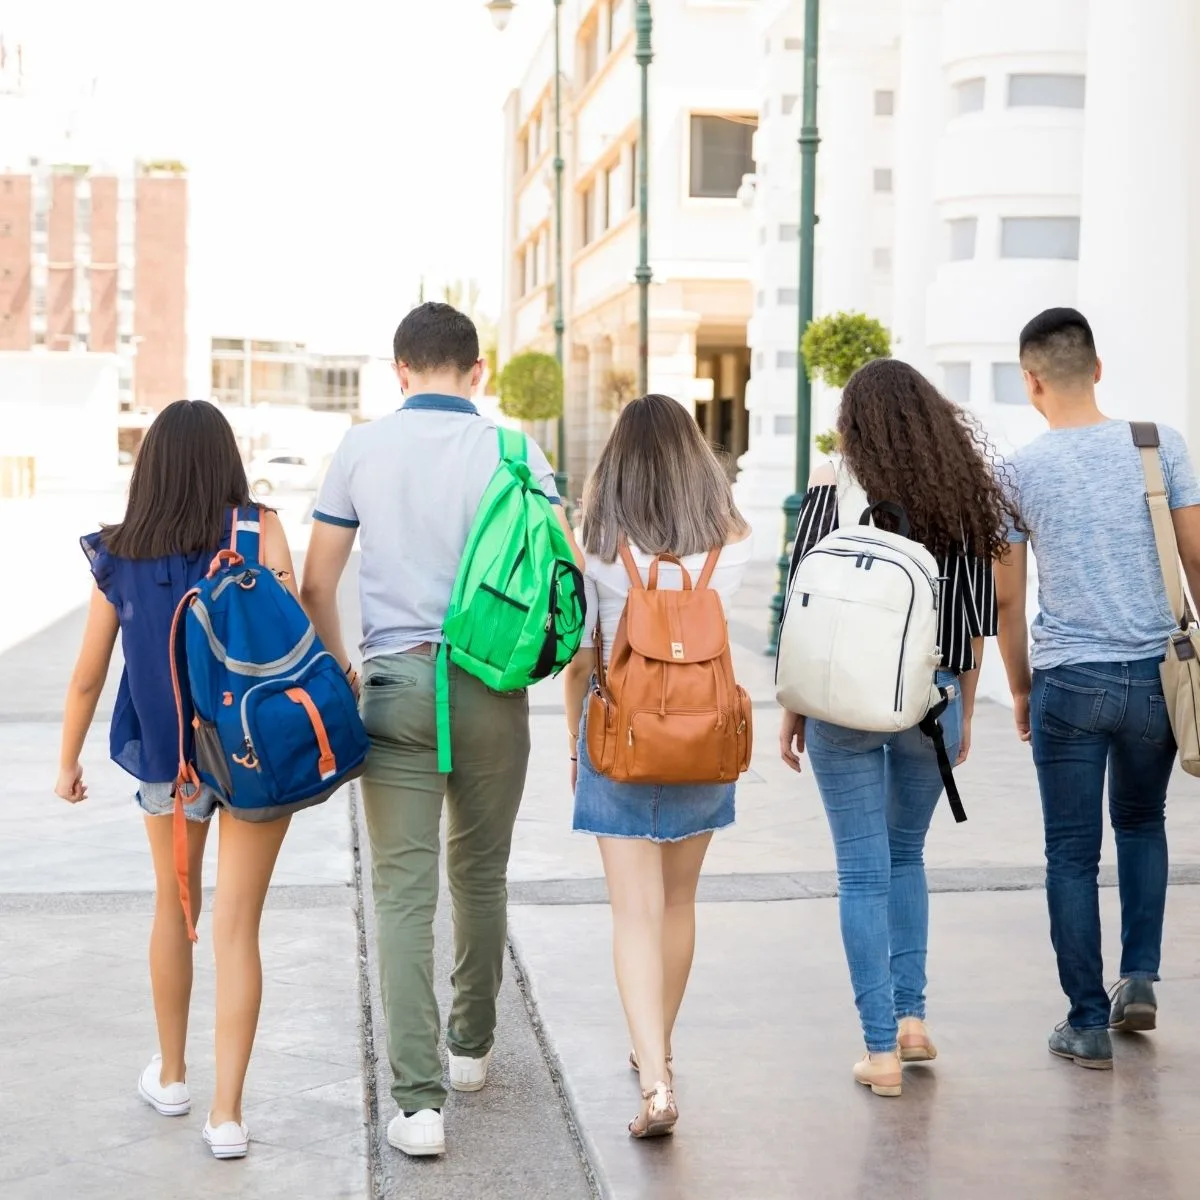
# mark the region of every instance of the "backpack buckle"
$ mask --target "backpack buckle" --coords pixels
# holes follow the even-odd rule
[[[682,660],[684,657],[684,647],[682,643],[678,642],[671,642],[672,658],[675,660]]]

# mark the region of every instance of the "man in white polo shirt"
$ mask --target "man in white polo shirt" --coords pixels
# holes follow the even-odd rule
[[[334,458],[319,495],[303,577],[302,598],[325,645],[343,664],[348,662],[338,617],[337,588],[357,536],[361,539],[360,583],[363,669],[361,712],[373,744],[362,788],[372,850],[378,950],[397,1115],[388,1126],[389,1142],[410,1155],[437,1155],[446,1148],[441,1111],[446,1094],[438,1051],[439,1017],[433,982],[433,924],[437,903],[442,801],[447,800],[447,866],[455,929],[454,997],[447,1028],[450,1086],[472,1092],[486,1085],[506,944],[506,875],[513,829],[524,786],[530,742],[527,693],[496,694],[467,673],[450,666],[453,771],[438,773],[435,709],[435,657],[453,586],[476,510],[500,459],[496,426],[471,403],[484,371],[476,328],[469,318],[446,304],[427,303],[407,315],[394,336],[395,369],[407,400],[397,412],[348,432]],[[548,497],[558,503],[551,466],[531,442],[527,462]],[[559,516],[575,550],[575,543],[559,504]]]

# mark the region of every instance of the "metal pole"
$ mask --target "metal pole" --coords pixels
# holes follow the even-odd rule
[[[801,162],[799,266],[799,321],[797,350],[796,435],[794,490],[784,501],[784,546],[779,562],[779,590],[772,600],[772,634],[768,654],[776,653],[786,591],[793,543],[810,472],[811,430],[811,386],[799,343],[812,320],[814,304],[814,273],[816,170],[819,139],[817,123],[819,25],[819,0],[806,0],[805,9],[803,106],[802,128],[799,139]]]
[[[636,59],[641,73],[641,123],[638,149],[639,193],[639,262],[634,274],[639,290],[639,322],[638,365],[639,393],[644,396],[649,390],[649,289],[652,278],[649,257],[649,69],[653,59],[652,44],[652,18],[649,0],[638,0],[635,17],[637,38],[636,47]]]
[[[564,295],[564,252],[563,248],[564,184],[565,163],[562,155],[561,68],[561,0],[553,0],[555,12],[554,41],[554,70],[555,154],[553,165],[555,176],[555,268],[556,272],[554,329],[557,361],[563,374],[563,410],[558,418],[557,435],[555,485],[563,504],[569,508],[571,502],[566,454],[566,423],[565,419],[566,385]]]

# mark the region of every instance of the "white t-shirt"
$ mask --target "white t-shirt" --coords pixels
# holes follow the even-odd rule
[[[624,608],[631,581],[622,559],[607,564],[590,554],[585,556],[585,585],[587,609],[583,647],[591,648],[598,615],[603,642],[604,662],[608,664],[617,627]],[[725,608],[742,583],[751,557],[752,538],[748,537],[740,541],[726,545],[722,551],[709,584],[720,595]],[[662,589],[682,589],[682,579],[679,569],[674,563],[660,563],[658,585]],[[708,555],[702,553],[686,557],[682,561],[695,587]],[[649,568],[654,558],[631,546],[633,555],[644,583],[648,582]]]

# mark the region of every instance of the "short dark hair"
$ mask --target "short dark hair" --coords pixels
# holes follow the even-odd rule
[[[183,401],[172,402],[159,413],[148,429],[134,465],[125,515],[121,523],[102,528],[103,543],[115,555],[129,559],[152,559],[174,554],[214,553],[221,548],[226,508],[250,508],[251,502],[246,475],[234,433],[222,412],[207,400]]]
[[[393,339],[394,358],[421,374],[452,367],[462,374],[470,372],[480,358],[480,343],[477,329],[472,319],[447,303],[427,302],[412,310],[399,325]]]
[[[1046,310],[1029,322],[1022,331],[1019,344],[1021,365],[1027,370],[1051,383],[1073,383],[1094,375],[1097,364],[1097,355],[1093,332],[1086,318],[1076,309],[1061,307]]]

